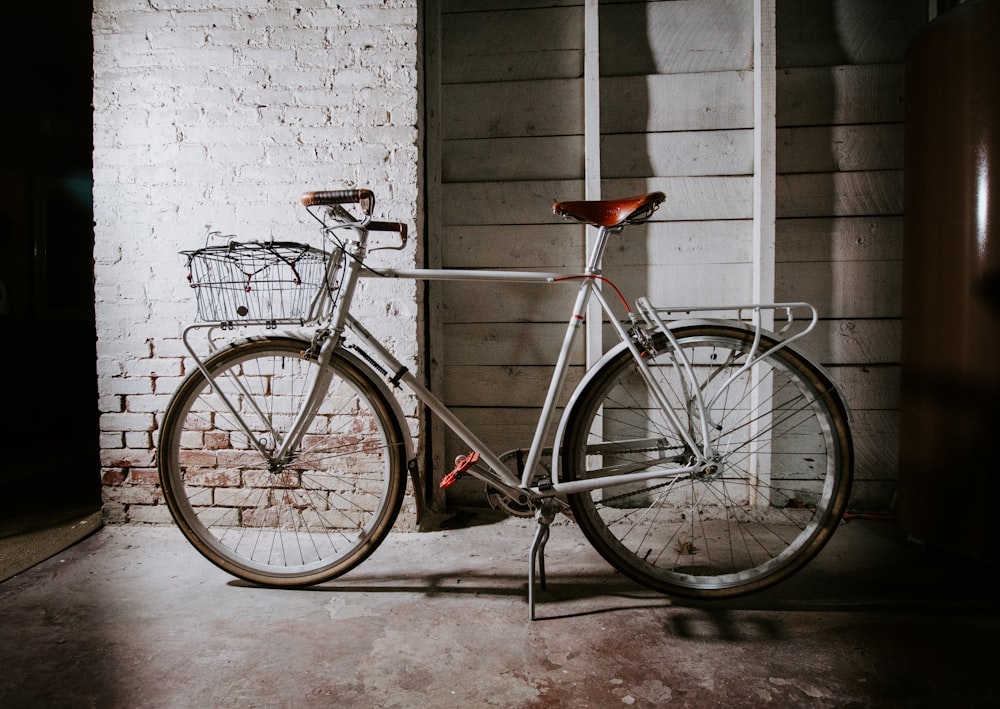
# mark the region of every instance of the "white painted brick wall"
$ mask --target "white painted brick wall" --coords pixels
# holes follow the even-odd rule
[[[184,371],[191,369],[178,333],[196,312],[179,251],[202,245],[210,228],[248,239],[317,240],[312,219],[297,202],[303,190],[368,186],[377,194],[376,218],[406,222],[418,238],[418,175],[417,0],[94,0],[94,181],[97,344],[105,516],[108,522],[166,522],[156,481],[153,444],[163,409]],[[368,282],[360,298],[371,307],[370,330],[387,340],[406,364],[418,361],[418,290],[413,282]],[[400,268],[416,264],[413,238],[407,251],[386,256],[386,263]],[[419,433],[415,404],[404,401],[412,430]]]

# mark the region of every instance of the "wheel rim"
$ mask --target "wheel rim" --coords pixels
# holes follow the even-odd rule
[[[306,371],[316,365],[301,356],[301,342],[252,347],[209,361],[219,389],[211,389],[199,372],[184,382],[171,406],[172,415],[164,426],[161,444],[161,476],[166,501],[179,527],[205,556],[232,574],[260,583],[289,584],[313,583],[347,571],[366,557],[383,538],[399,509],[402,493],[399,477],[401,444],[387,416],[385,406],[342,366],[294,457],[280,463],[264,460],[221,401],[220,391],[239,405],[253,436],[269,452],[275,450],[305,392]]]
[[[802,566],[826,541],[842,511],[849,482],[848,451],[842,450],[842,420],[826,408],[833,394],[816,390],[817,377],[800,360],[775,356],[763,360],[769,370],[760,377],[752,370],[719,393],[729,374],[739,369],[751,335],[703,331],[677,334],[692,358],[701,394],[713,404],[709,429],[719,455],[717,472],[673,476],[669,470],[691,461],[690,452],[657,411],[640,400],[645,395],[627,354],[619,360],[616,373],[605,377],[574,414],[577,426],[566,447],[577,453],[565,472],[569,478],[590,477],[629,465],[664,469],[664,478],[636,485],[570,496],[574,513],[592,544],[616,567],[647,586],[678,595],[733,596],[770,586]],[[672,402],[683,411],[690,411],[694,387],[684,387],[682,369],[672,364],[665,338],[651,366]],[[617,440],[658,442],[656,447],[614,450],[607,444]],[[696,442],[701,443],[701,420],[687,413],[683,418]],[[598,455],[583,455],[584,439]],[[742,402],[757,400],[755,409]]]

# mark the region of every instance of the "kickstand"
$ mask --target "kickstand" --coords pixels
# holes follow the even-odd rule
[[[545,500],[540,503],[536,512],[537,528],[530,549],[528,594],[529,620],[535,620],[535,595],[536,561],[537,562],[539,585],[544,590],[546,586],[544,554],[544,549],[550,534],[550,525],[555,516],[555,507],[549,500]]]

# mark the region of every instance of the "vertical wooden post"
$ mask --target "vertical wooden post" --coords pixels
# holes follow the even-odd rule
[[[776,57],[775,0],[754,0],[754,166],[753,183],[754,191],[753,234],[753,301],[758,302],[774,302],[775,269],[776,169],[775,152],[776,130]]]
[[[754,152],[753,269],[752,294],[754,303],[773,303],[775,294],[775,265],[776,171],[775,147],[776,135],[776,55],[775,0],[754,0]],[[750,429],[754,465],[750,472],[755,481],[750,488],[750,503],[766,507],[770,502],[766,491],[770,488],[771,470],[770,456],[771,442],[770,435],[771,415],[754,416]],[[760,368],[752,369],[754,382],[751,400],[754,411],[761,411],[766,402],[771,400],[773,384],[771,377],[763,377]],[[762,326],[769,329],[773,328],[774,312],[767,309],[759,314]]]
[[[426,218],[423,233],[424,250],[419,265],[429,268],[443,268],[441,185],[442,164],[441,149],[441,50],[442,38],[440,1],[428,0],[421,7],[425,47],[423,58],[426,90],[423,105],[425,162],[424,185]],[[444,512],[446,508],[446,493],[439,486],[440,478],[453,467],[446,459],[446,426],[421,405],[420,414],[423,435],[420,440],[419,464],[427,468],[422,477],[426,488],[420,492],[434,513]],[[443,356],[435,356],[436,350],[443,347],[444,337],[442,318],[443,305],[440,285],[424,282],[417,285],[422,289],[426,339],[421,364],[432,391],[443,391],[444,381]],[[427,520],[427,527],[433,527],[435,521]]]
[[[585,198],[591,200],[601,199],[600,130],[600,86],[599,13],[598,0],[586,0],[584,10],[584,128]],[[588,366],[598,360],[602,353],[602,313],[597,302],[591,302],[588,310],[586,323],[586,361]],[[587,227],[586,249],[588,254],[596,241],[596,228]]]

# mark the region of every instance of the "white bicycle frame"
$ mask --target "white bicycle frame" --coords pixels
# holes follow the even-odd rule
[[[348,330],[363,344],[363,359],[377,363],[393,386],[405,386],[488,465],[489,471],[473,467],[465,471],[516,498],[540,499],[665,477],[664,469],[644,470],[663,460],[657,458],[626,473],[617,468],[615,474],[568,482],[559,480],[558,453],[573,402],[588,380],[585,376],[566,407],[551,447],[546,444],[570,367],[570,354],[592,298],[598,302],[620,342],[587,371],[596,372],[605,361],[628,348],[673,431],[695,456],[694,463],[670,467],[669,476],[679,476],[701,471],[717,463],[709,433],[711,404],[740,374],[813,329],[818,318],[815,309],[807,303],[751,304],[730,306],[661,308],[652,306],[644,296],[636,304],[647,328],[663,332],[692,387],[702,427],[700,446],[680,420],[644,359],[641,346],[616,316],[599,285],[601,278],[600,262],[609,236],[622,228],[601,228],[584,272],[567,274],[526,271],[500,271],[469,269],[375,269],[364,264],[368,233],[362,222],[337,226],[353,230],[357,237],[344,247],[344,261],[331,260],[331,269],[341,267],[339,293],[330,318],[331,337],[325,339],[317,356],[318,366],[306,400],[286,435],[270,431],[279,446],[273,457],[266,452],[249,430],[237,410],[220,389],[217,393],[264,459],[282,460],[292,455],[328,388],[331,374],[327,365],[336,349],[343,344],[343,333]],[[581,281],[573,308],[520,478],[510,471],[499,455],[483,443],[457,416],[350,313],[357,280],[362,277],[420,280],[558,284]],[[705,313],[736,310],[737,320],[712,318],[707,321],[754,329],[754,342],[745,362],[721,387],[710,402],[704,401],[692,368],[664,316],[669,313]],[[808,308],[812,317],[807,326],[765,352],[757,353],[764,331],[761,310],[785,310],[790,328],[793,309]],[[212,376],[188,339],[194,329],[231,329],[226,324],[194,324],[184,330],[183,341],[200,370],[211,382]],[[540,483],[534,473],[543,455],[550,449],[554,458],[549,478]],[[739,317],[743,311],[753,312],[752,326]],[[646,449],[657,441],[644,440],[631,442]],[[273,327],[275,323],[262,321],[241,324]],[[210,350],[216,348],[209,333]],[[639,321],[629,312],[635,326]],[[600,453],[599,443],[592,452]]]
[[[367,363],[374,377],[381,373],[394,387],[405,386],[485,462],[489,468],[469,467],[465,472],[496,488],[520,503],[538,501],[536,534],[531,546],[529,568],[529,614],[533,620],[536,564],[540,564],[544,586],[544,548],[555,511],[550,498],[653,479],[683,476],[703,471],[710,472],[719,464],[709,431],[712,424],[708,414],[714,402],[741,374],[815,328],[817,311],[807,303],[753,304],[709,307],[656,307],[643,296],[635,305],[644,322],[642,326],[630,307],[631,330],[647,334],[634,337],[615,315],[601,288],[601,261],[608,237],[624,227],[601,227],[584,272],[571,274],[512,271],[448,269],[375,269],[365,264],[370,217],[331,226],[321,219],[326,235],[344,227],[356,235],[338,246],[343,253],[327,262],[327,284],[335,284],[336,298],[322,291],[310,312],[316,363],[306,398],[286,436],[270,431],[279,448],[274,455],[267,452],[220,387],[215,391],[267,463],[277,465],[292,457],[329,387],[333,372],[328,365],[337,350],[347,353],[343,337],[348,330],[363,346],[347,345],[361,354],[352,360]],[[357,281],[362,277],[422,280],[557,284],[581,280],[572,311],[520,479],[459,418],[350,313]],[[574,402],[603,364],[628,349],[671,429],[695,460],[683,464],[679,457],[663,457],[584,480],[559,481],[558,454]],[[691,322],[721,324],[753,331],[753,341],[743,364],[725,381],[711,400],[705,401],[693,369],[671,328]],[[591,300],[595,298],[620,342],[590,367],[572,395],[560,420],[551,449],[545,445],[570,368],[570,354]],[[684,426],[643,356],[653,330],[665,335],[678,369],[688,381],[702,430],[697,438]],[[201,323],[185,328],[182,340],[202,373],[210,382],[214,378],[188,339],[193,330],[206,328],[210,351],[217,350],[211,331],[233,329],[234,323]],[[778,334],[764,329],[762,311],[786,310],[787,323]],[[793,311],[804,307],[812,314],[803,330],[782,338],[793,322]],[[549,479],[536,483],[535,471],[547,450],[553,458]],[[644,449],[658,447],[660,438],[627,442]],[[667,321],[671,313],[705,315],[695,320]],[[765,332],[779,343],[761,352],[759,348]],[[275,328],[278,321],[252,321],[239,324]],[[601,455],[603,446],[599,443],[588,446],[588,454]],[[736,311],[736,318],[721,319],[710,313]],[[335,206],[329,212],[342,220],[346,212]],[[318,309],[328,309],[332,301],[333,307],[328,317],[318,317]],[[666,471],[657,465],[667,460],[675,464]],[[742,314],[747,311],[753,314],[749,324]],[[305,325],[301,322],[279,321],[283,324]],[[619,450],[624,442],[614,443]]]
[[[394,386],[404,385],[489,466],[489,471],[471,468],[465,472],[515,496],[526,494],[533,500],[665,477],[662,468],[609,475],[568,482],[558,480],[558,453],[570,406],[566,408],[552,448],[554,458],[550,478],[542,484],[536,482],[535,470],[546,449],[546,439],[556,416],[557,404],[569,372],[571,351],[591,299],[596,299],[621,342],[613,353],[628,348],[674,432],[696,456],[690,465],[671,467],[669,475],[678,476],[701,471],[717,463],[708,429],[710,421],[706,412],[714,401],[704,401],[690,364],[661,314],[665,309],[653,307],[644,297],[636,305],[649,326],[654,326],[665,334],[693,386],[702,426],[700,446],[682,423],[647,365],[640,346],[615,315],[600,287],[600,265],[608,237],[622,228],[600,228],[584,272],[571,274],[535,272],[450,269],[376,269],[363,265],[367,234],[362,228],[354,245],[356,258],[346,258],[341,295],[333,314],[332,329],[337,335],[348,329],[387,371]],[[554,284],[582,280],[578,292],[520,478],[513,474],[496,453],[487,446],[426,386],[349,313],[356,281],[358,277],[391,278],[436,281],[461,281]],[[745,364],[724,383],[716,398],[746,369],[812,330],[817,320],[816,310],[806,303],[780,303],[727,306],[712,308],[674,308],[685,313],[723,309],[753,312],[754,342]],[[762,354],[757,354],[763,331],[761,310],[786,310],[790,326],[795,308],[807,308],[812,316],[808,326]],[[648,447],[649,441],[636,441],[637,445]]]

